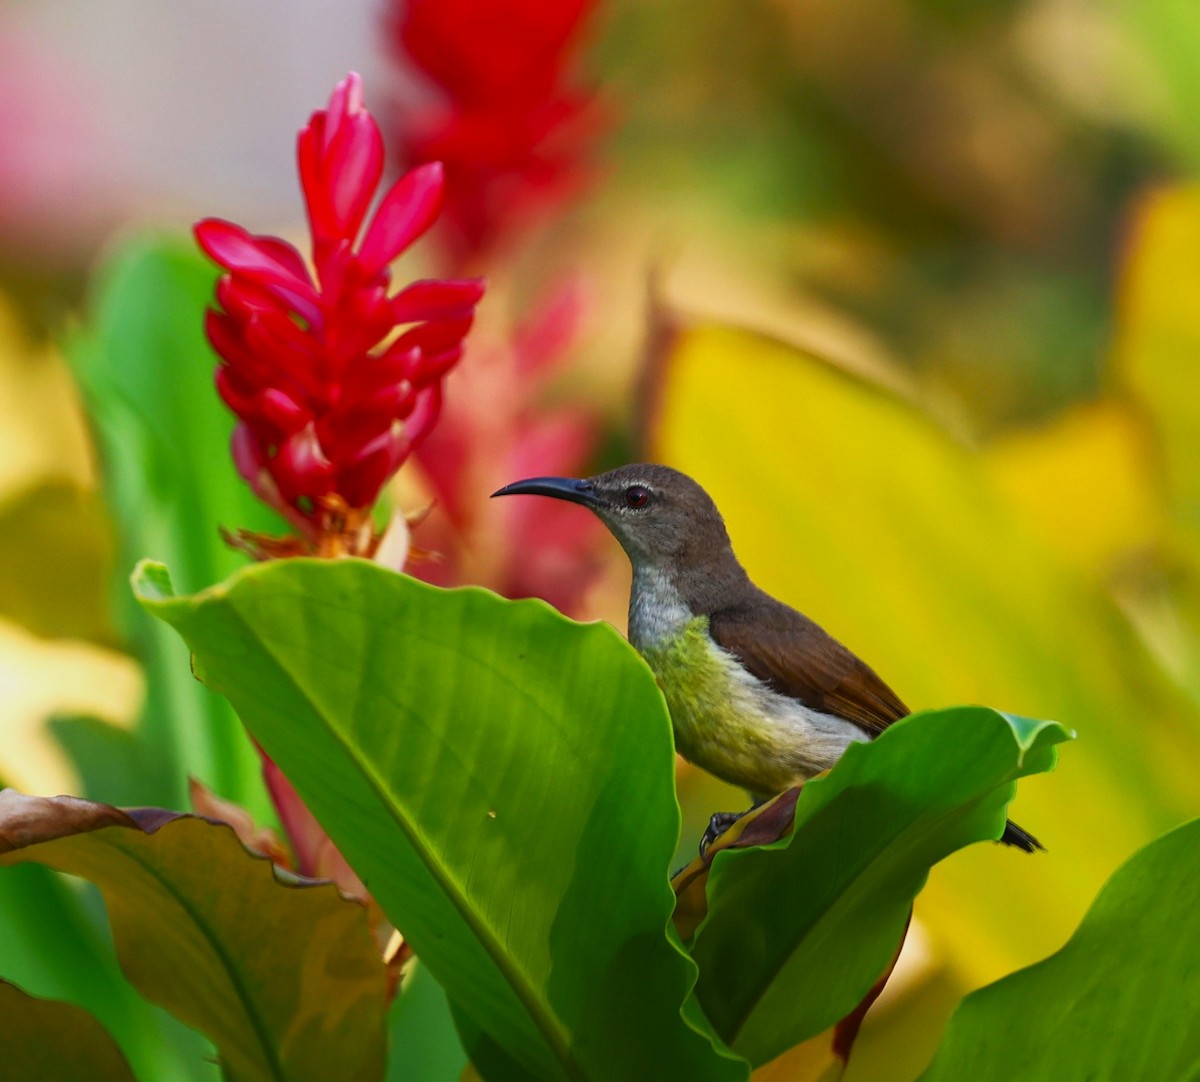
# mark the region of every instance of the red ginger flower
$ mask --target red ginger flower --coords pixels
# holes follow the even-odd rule
[[[573,43],[596,0],[406,0],[390,24],[393,52],[419,69],[442,94],[443,102],[412,119],[400,136],[409,161],[441,160],[445,165],[447,186],[445,217],[454,234],[449,238],[455,262],[469,261],[492,246],[500,234],[533,211],[559,202],[579,187],[587,172],[582,163],[596,126],[588,118],[593,96],[566,83]]]
[[[389,264],[431,226],[438,214],[443,184],[441,164],[427,164],[401,177],[383,197],[367,225],[363,227],[383,170],[383,142],[376,122],[363,106],[360,77],[353,73],[336,86],[326,110],[315,112],[298,137],[297,157],[312,239],[313,275],[298,250],[278,237],[256,236],[228,221],[207,218],[194,227],[199,246],[225,270],[215,289],[219,307],[206,312],[206,334],[222,361],[216,373],[217,390],[239,419],[231,441],[235,465],[257,494],[300,528],[311,546],[322,552],[362,551],[369,510],[382,487],[431,429],[440,411],[442,379],[463,354],[463,341],[484,288],[481,280],[425,280],[389,295]],[[394,330],[411,325],[392,340]]]

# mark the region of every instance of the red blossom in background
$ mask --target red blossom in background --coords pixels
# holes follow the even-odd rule
[[[389,44],[396,59],[419,70],[440,93],[440,102],[406,119],[398,139],[409,162],[442,161],[446,172],[445,220],[453,235],[448,240],[453,265],[472,263],[503,234],[535,212],[558,204],[577,190],[589,174],[585,159],[597,129],[592,95],[567,83],[575,42],[595,0],[405,0],[389,19]]]
[[[390,263],[430,227],[438,214],[443,188],[442,166],[428,163],[402,176],[383,197],[368,223],[366,218],[383,171],[383,141],[376,122],[363,106],[361,80],[353,73],[336,86],[326,110],[316,111],[298,137],[297,157],[312,239],[312,274],[299,250],[277,237],[255,236],[227,220],[205,219],[194,227],[199,246],[225,270],[215,290],[219,306],[206,313],[207,336],[222,360],[215,379],[219,393],[238,418],[231,449],[238,469],[259,496],[299,527],[311,549],[326,554],[370,551],[368,513],[384,484],[428,434],[440,412],[442,379],[458,360],[484,286],[480,279],[418,281],[390,296]]]
[[[530,318],[504,341],[483,341],[468,364],[451,376],[453,393],[436,429],[414,456],[429,481],[435,497],[434,509],[418,530],[420,545],[437,553],[437,559],[415,561],[406,570],[439,586],[470,582],[486,585],[507,597],[541,597],[568,615],[582,616],[601,561],[598,555],[605,533],[594,516],[578,514],[549,500],[491,501],[486,497],[510,477],[583,473],[600,435],[594,412],[577,406],[560,406],[551,411],[537,404],[547,385],[561,369],[578,334],[586,306],[585,292],[578,280],[567,279],[536,306]]]
[[[495,265],[503,241],[512,242],[535,218],[562,207],[591,177],[590,152],[599,128],[595,96],[570,81],[583,25],[596,7],[596,0],[392,0],[387,35],[392,56],[404,70],[420,75],[436,95],[431,105],[402,112],[395,139],[408,162],[443,161],[446,181],[443,226],[435,236],[452,267]],[[451,379],[452,395],[437,429],[415,456],[434,493],[434,507],[415,535],[418,544],[437,558],[413,562],[409,571],[436,584],[481,583],[509,597],[539,596],[568,613],[583,615],[599,568],[597,523],[586,516],[567,514],[547,501],[514,501],[499,507],[486,497],[511,476],[584,473],[598,441],[598,420],[592,407],[547,405],[547,392],[568,356],[584,316],[585,291],[575,276],[555,282],[521,327],[494,332]]]

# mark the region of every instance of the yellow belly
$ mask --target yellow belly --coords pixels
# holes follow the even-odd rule
[[[678,634],[640,649],[661,687],[671,715],[677,750],[683,757],[725,781],[744,788],[757,797],[766,797],[788,789],[829,764],[805,763],[803,731],[770,716],[762,700],[766,690],[741,670],[739,662],[714,644],[709,635],[707,616],[698,616],[689,621]]]

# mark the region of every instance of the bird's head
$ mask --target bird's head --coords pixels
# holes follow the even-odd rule
[[[655,566],[668,567],[681,561],[700,562],[719,556],[729,549],[729,540],[721,514],[705,490],[691,478],[664,465],[632,463],[586,479],[540,477],[517,481],[498,490],[492,496],[541,495],[580,504],[595,513],[622,545],[635,567]]]

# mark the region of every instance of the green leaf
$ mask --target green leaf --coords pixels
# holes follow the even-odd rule
[[[96,1019],[81,1008],[69,1003],[31,997],[9,982],[0,981],[0,1016],[4,1021],[0,1029],[0,1060],[4,1065],[5,1077],[12,1082],[44,1082],[48,1079],[71,1082],[133,1082],[134,1076],[116,1044]]]
[[[680,823],[673,791],[673,746],[665,705],[648,669],[611,626],[574,624],[539,602],[509,602],[480,589],[440,590],[363,561],[291,560],[246,568],[227,583],[190,598],[174,599],[164,568],[143,564],[134,580],[143,605],[178,629],[191,648],[200,678],[229,698],[251,731],[285,773],[459,1010],[529,1075],[545,1079],[634,1077],[745,1078],[748,1070],[682,1019],[681,1008],[696,978],[693,962],[666,930],[673,902],[666,875]]]
[[[426,967],[417,960],[403,982],[402,989],[392,1006],[390,1016],[390,1053],[388,1067],[388,1082],[457,1082],[467,1062],[467,1056],[460,1044],[447,998]]]
[[[456,1025],[460,1043],[466,1051],[469,1061],[469,1067],[462,1077],[462,1082],[481,1078],[493,1082],[520,1082],[529,1075],[524,1067],[510,1056],[506,1050],[477,1026],[463,1011],[450,1007]]]
[[[278,520],[257,502],[237,473],[226,450],[234,422],[211,384],[216,360],[203,338],[203,316],[217,272],[198,253],[176,239],[140,238],[123,248],[98,275],[85,328],[68,343],[68,355],[82,391],[99,445],[105,495],[118,528],[119,549],[113,595],[120,625],[147,668],[147,698],[137,737],[146,744],[145,762],[154,765],[141,779],[141,802],[184,807],[189,773],[261,818],[269,813],[255,753],[228,706],[189,677],[186,653],[172,635],[130,602],[125,577],[136,560],[146,555],[169,561],[184,582],[198,586],[219,580],[245,561],[220,541],[218,526],[278,529]]]
[[[1193,820],[1150,843],[1114,873],[1067,944],[1053,956],[966,996],[951,1019],[943,1043],[922,1080],[926,1082],[984,1082],[1089,1080],[1186,1079],[1200,1078],[1200,970],[1200,906],[1196,905],[1200,876],[1200,820]]]
[[[84,794],[104,793],[107,802],[123,805],[136,805],[144,803],[144,781],[155,769],[146,741],[135,732],[115,725],[90,715],[58,714],[47,719],[46,724],[52,736],[76,765]]]
[[[283,884],[268,861],[250,857],[228,826],[152,808],[126,811],[69,797],[37,798],[6,790],[0,793],[0,865],[32,861],[92,880],[104,894],[122,969],[138,990],[214,1040],[227,1077],[236,1080],[381,1079],[384,1070],[386,974],[368,929],[365,908],[342,898],[332,885]]]
[[[933,864],[969,842],[1000,837],[1017,777],[1051,769],[1056,759],[1055,744],[1071,737],[1058,723],[1029,721],[979,706],[913,715],[893,725],[870,744],[853,744],[829,773],[806,784],[797,803],[794,835],[764,848],[721,851],[715,858],[709,879],[708,914],[697,931],[693,951],[702,973],[695,993],[720,1036],[754,1065],[765,1063],[792,1046],[827,1029],[852,1011],[886,967],[901,937],[914,899]]]

